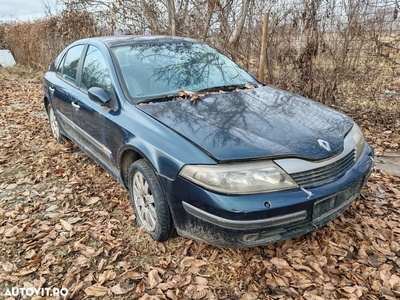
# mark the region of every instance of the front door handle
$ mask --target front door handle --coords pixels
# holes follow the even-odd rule
[[[79,110],[80,109],[80,105],[75,102],[71,102],[71,104],[74,108],[75,110]]]

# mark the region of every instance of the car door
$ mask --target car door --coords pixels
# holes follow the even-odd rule
[[[56,72],[51,75],[53,77],[48,79],[49,83],[49,90],[51,95],[53,108],[58,118],[59,123],[69,137],[73,138],[75,131],[73,123],[72,104],[74,100],[74,95],[77,88],[76,84],[77,72],[80,61],[85,45],[82,44],[69,48],[65,54],[56,69]]]
[[[97,46],[89,45],[83,59],[82,70],[80,76],[80,88],[76,92],[75,99],[72,103],[74,123],[78,128],[78,132],[80,135],[81,142],[92,155],[96,159],[111,172],[116,172],[115,165],[113,161],[114,126],[117,116],[116,109],[106,105],[102,105],[90,99],[88,95],[88,90],[92,87],[101,87],[111,98],[112,88],[112,83],[109,69],[103,54]]]

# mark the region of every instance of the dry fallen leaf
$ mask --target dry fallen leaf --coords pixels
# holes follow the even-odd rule
[[[10,263],[12,262],[5,261],[2,263],[2,267],[5,272],[13,272],[18,270],[18,269],[15,264]]]
[[[101,199],[98,197],[91,197],[87,199],[82,200],[84,201],[82,202],[86,205],[91,205],[96,203]]]
[[[113,270],[107,270],[104,272],[99,276],[98,282],[101,286],[105,281],[110,281],[115,279],[116,277],[116,272]]]
[[[282,258],[279,258],[275,257],[270,259],[271,263],[275,265],[275,267],[279,268],[283,268],[290,267],[286,260]]]
[[[193,257],[186,257],[184,258],[183,258],[180,264],[183,267],[200,267],[205,265],[207,263],[203,261],[195,258]]]
[[[134,280],[139,280],[145,277],[145,275],[144,274],[137,271],[135,270],[137,269],[130,269],[132,270],[128,270],[121,274],[119,277],[121,280],[131,279]]]
[[[258,295],[256,293],[252,292],[247,292],[249,293],[245,293],[240,296],[239,300],[256,300],[258,299]]]
[[[90,259],[85,256],[78,256],[78,257],[74,259],[72,263],[76,266],[80,266],[87,265],[90,261]]]
[[[196,276],[195,278],[194,276],[194,283],[198,285],[202,285],[207,286],[208,284],[208,280],[205,278],[200,276]]]
[[[119,295],[127,294],[129,292],[134,289],[134,286],[126,283],[118,283],[118,284],[112,287],[111,290],[114,294]]]
[[[323,271],[318,263],[314,261],[309,261],[309,263],[308,263],[311,267],[313,269],[320,275],[324,275],[324,271]]]
[[[66,231],[71,231],[72,229],[72,225],[68,222],[62,219],[60,219],[60,222],[63,227]]]
[[[108,288],[102,286],[98,284],[96,284],[91,286],[90,286],[84,289],[84,293],[85,292],[87,296],[91,296],[100,297],[106,295],[108,292]]]
[[[158,270],[154,269],[148,273],[148,282],[150,289],[152,289],[158,285],[162,280],[159,275]]]
[[[28,275],[33,273],[37,271],[37,268],[33,267],[34,268],[25,268],[19,269],[19,271],[13,274],[16,276],[20,276],[19,277]]]

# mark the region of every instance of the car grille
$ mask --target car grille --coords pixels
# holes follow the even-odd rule
[[[340,159],[332,163],[319,168],[301,172],[290,174],[294,181],[301,187],[305,188],[309,188],[319,186],[336,180],[341,177],[355,164],[356,150],[354,149],[346,155]]]

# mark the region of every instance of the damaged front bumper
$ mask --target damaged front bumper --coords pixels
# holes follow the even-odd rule
[[[307,190],[301,188],[279,192],[250,195],[222,195],[207,191],[182,178],[177,178],[171,190],[173,199],[181,199],[178,203],[171,201],[174,221],[178,234],[210,244],[225,247],[247,247],[267,244],[301,235],[307,233],[325,225],[336,218],[346,210],[357,197],[371,174],[373,166],[373,151],[367,144],[361,156],[351,169],[337,181]]]

